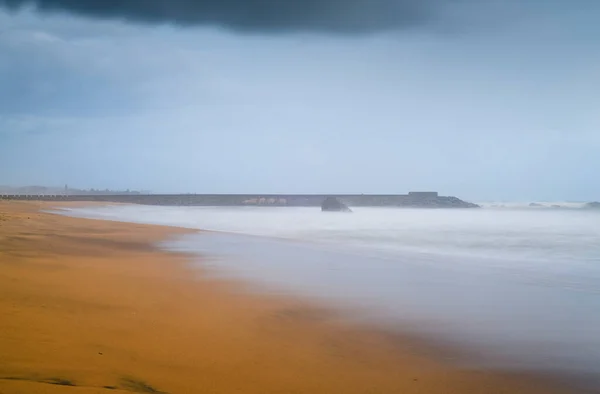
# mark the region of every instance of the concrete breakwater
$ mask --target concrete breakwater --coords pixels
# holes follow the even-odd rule
[[[478,205],[463,201],[456,197],[448,196],[440,196],[434,192],[412,192],[402,195],[349,194],[345,195],[300,194],[172,194],[102,195],[22,195],[0,195],[0,199],[9,200],[32,201],[82,201],[127,203],[149,205],[191,206],[265,206],[298,207],[320,207],[323,201],[328,197],[333,196],[350,206],[379,207],[377,206],[394,207],[447,208],[476,208]]]

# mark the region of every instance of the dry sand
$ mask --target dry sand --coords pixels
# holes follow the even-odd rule
[[[332,313],[293,300],[247,294],[239,284],[210,280],[188,265],[189,256],[160,251],[152,246],[154,242],[189,231],[175,228],[70,218],[38,212],[58,204],[0,201],[0,393],[107,393],[111,392],[176,393],[370,393],[461,393],[565,393],[570,391],[532,377],[506,373],[464,370],[441,362],[408,338],[392,337],[342,324]]]

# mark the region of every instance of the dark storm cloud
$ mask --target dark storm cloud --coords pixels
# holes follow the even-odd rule
[[[0,0],[0,6],[14,10],[31,4],[41,11],[57,11],[68,12],[96,18],[113,18],[152,23],[172,23],[184,25],[215,25],[237,30],[262,31],[315,31],[349,33],[371,32],[383,30],[403,28],[425,24],[434,19],[436,7],[454,0]]]

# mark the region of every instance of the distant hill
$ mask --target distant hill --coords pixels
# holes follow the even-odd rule
[[[106,189],[102,190],[98,189],[83,189],[73,188],[40,186],[36,185],[18,187],[6,186],[0,185],[0,194],[31,195],[127,195],[150,194],[147,192],[142,192],[134,190],[114,190]]]

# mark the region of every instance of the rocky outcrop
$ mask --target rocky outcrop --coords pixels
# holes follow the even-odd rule
[[[600,202],[590,202],[586,204],[585,204],[584,208],[589,209],[600,209]]]
[[[321,207],[322,211],[337,212],[351,212],[350,208],[345,204],[338,199],[334,197],[328,197],[322,202]]]
[[[446,196],[440,196],[434,199],[418,201],[412,201],[407,205],[411,207],[424,208],[480,208],[480,206],[476,204],[464,201],[456,197]]]
[[[543,205],[538,203],[533,202],[529,204],[529,207],[543,207]]]

